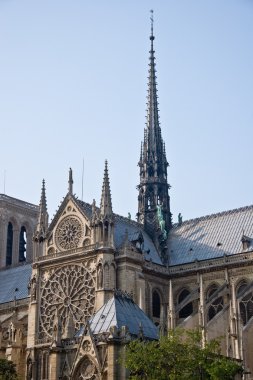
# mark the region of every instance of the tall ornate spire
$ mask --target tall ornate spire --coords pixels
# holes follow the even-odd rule
[[[137,218],[140,223],[144,224],[144,228],[150,235],[156,243],[157,247],[163,252],[166,247],[166,237],[171,225],[170,201],[168,192],[169,186],[167,182],[167,171],[168,163],[166,157],[165,146],[162,138],[159,120],[158,98],[157,93],[156,70],[154,44],[153,21],[153,11],[151,11],[151,33],[150,37],[151,45],[149,61],[148,89],[147,104],[147,118],[146,127],[144,130],[144,141],[141,150],[141,154],[139,163],[140,171],[140,183],[138,187],[139,190]]]
[[[110,189],[110,185],[108,171],[108,163],[106,159],[105,164],[104,175],[103,182],[101,199],[100,208],[100,216],[104,218],[108,217],[109,218],[113,215],[112,209],[111,194]]]
[[[69,173],[68,188],[68,193],[72,195],[73,193],[73,173],[71,168],[69,169]]]

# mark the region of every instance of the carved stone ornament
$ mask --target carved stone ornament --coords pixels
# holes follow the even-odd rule
[[[66,250],[78,247],[82,238],[84,233],[83,228],[83,226],[81,220],[75,216],[68,216],[63,219],[59,224],[56,230],[56,243],[59,249],[63,249]]]
[[[99,378],[98,375],[97,367],[89,357],[85,357],[82,361],[78,367],[76,374],[74,378],[76,380],[95,380]]]
[[[46,277],[45,275],[45,283],[42,282],[40,317],[41,322],[40,325],[40,335],[48,336],[52,337],[55,317],[57,313],[61,317],[63,332],[66,330],[66,323],[71,315],[73,319],[75,330],[79,330],[85,322],[94,312],[95,296],[95,282],[93,277],[89,270],[80,265],[70,265],[61,267]]]
[[[91,349],[91,342],[89,340],[85,340],[82,345],[83,350],[87,352],[89,352]]]

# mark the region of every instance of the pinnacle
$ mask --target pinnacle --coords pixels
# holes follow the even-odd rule
[[[100,208],[100,215],[104,217],[108,216],[106,217],[112,216],[112,204],[111,199],[110,184],[108,170],[108,163],[106,159],[105,164],[104,175],[103,182],[101,199]]]

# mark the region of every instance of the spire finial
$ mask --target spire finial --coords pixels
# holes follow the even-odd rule
[[[152,8],[150,11],[151,28],[151,33],[150,40],[153,41],[155,37],[154,38],[153,31],[153,27],[154,21],[153,14],[154,12]]]
[[[68,193],[72,195],[73,193],[73,175],[72,170],[73,169],[69,168],[69,178],[68,183],[69,187],[68,188]]]
[[[44,214],[45,213],[47,212],[47,208],[46,193],[45,183],[45,179],[43,179],[42,182],[41,194],[40,203],[40,213]]]

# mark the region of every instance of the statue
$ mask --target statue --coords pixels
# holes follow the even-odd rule
[[[37,284],[37,279],[35,274],[31,279],[28,285],[28,289],[31,296],[31,300],[34,301],[36,301]]]
[[[157,216],[159,224],[163,237],[164,240],[168,239],[167,238],[167,232],[165,228],[165,221],[164,219],[161,205],[157,205]]]
[[[180,212],[178,215],[178,224],[181,225],[182,223],[182,216]]]
[[[102,265],[100,264],[98,265],[97,274],[97,283],[98,289],[104,288],[103,287],[103,272]]]

